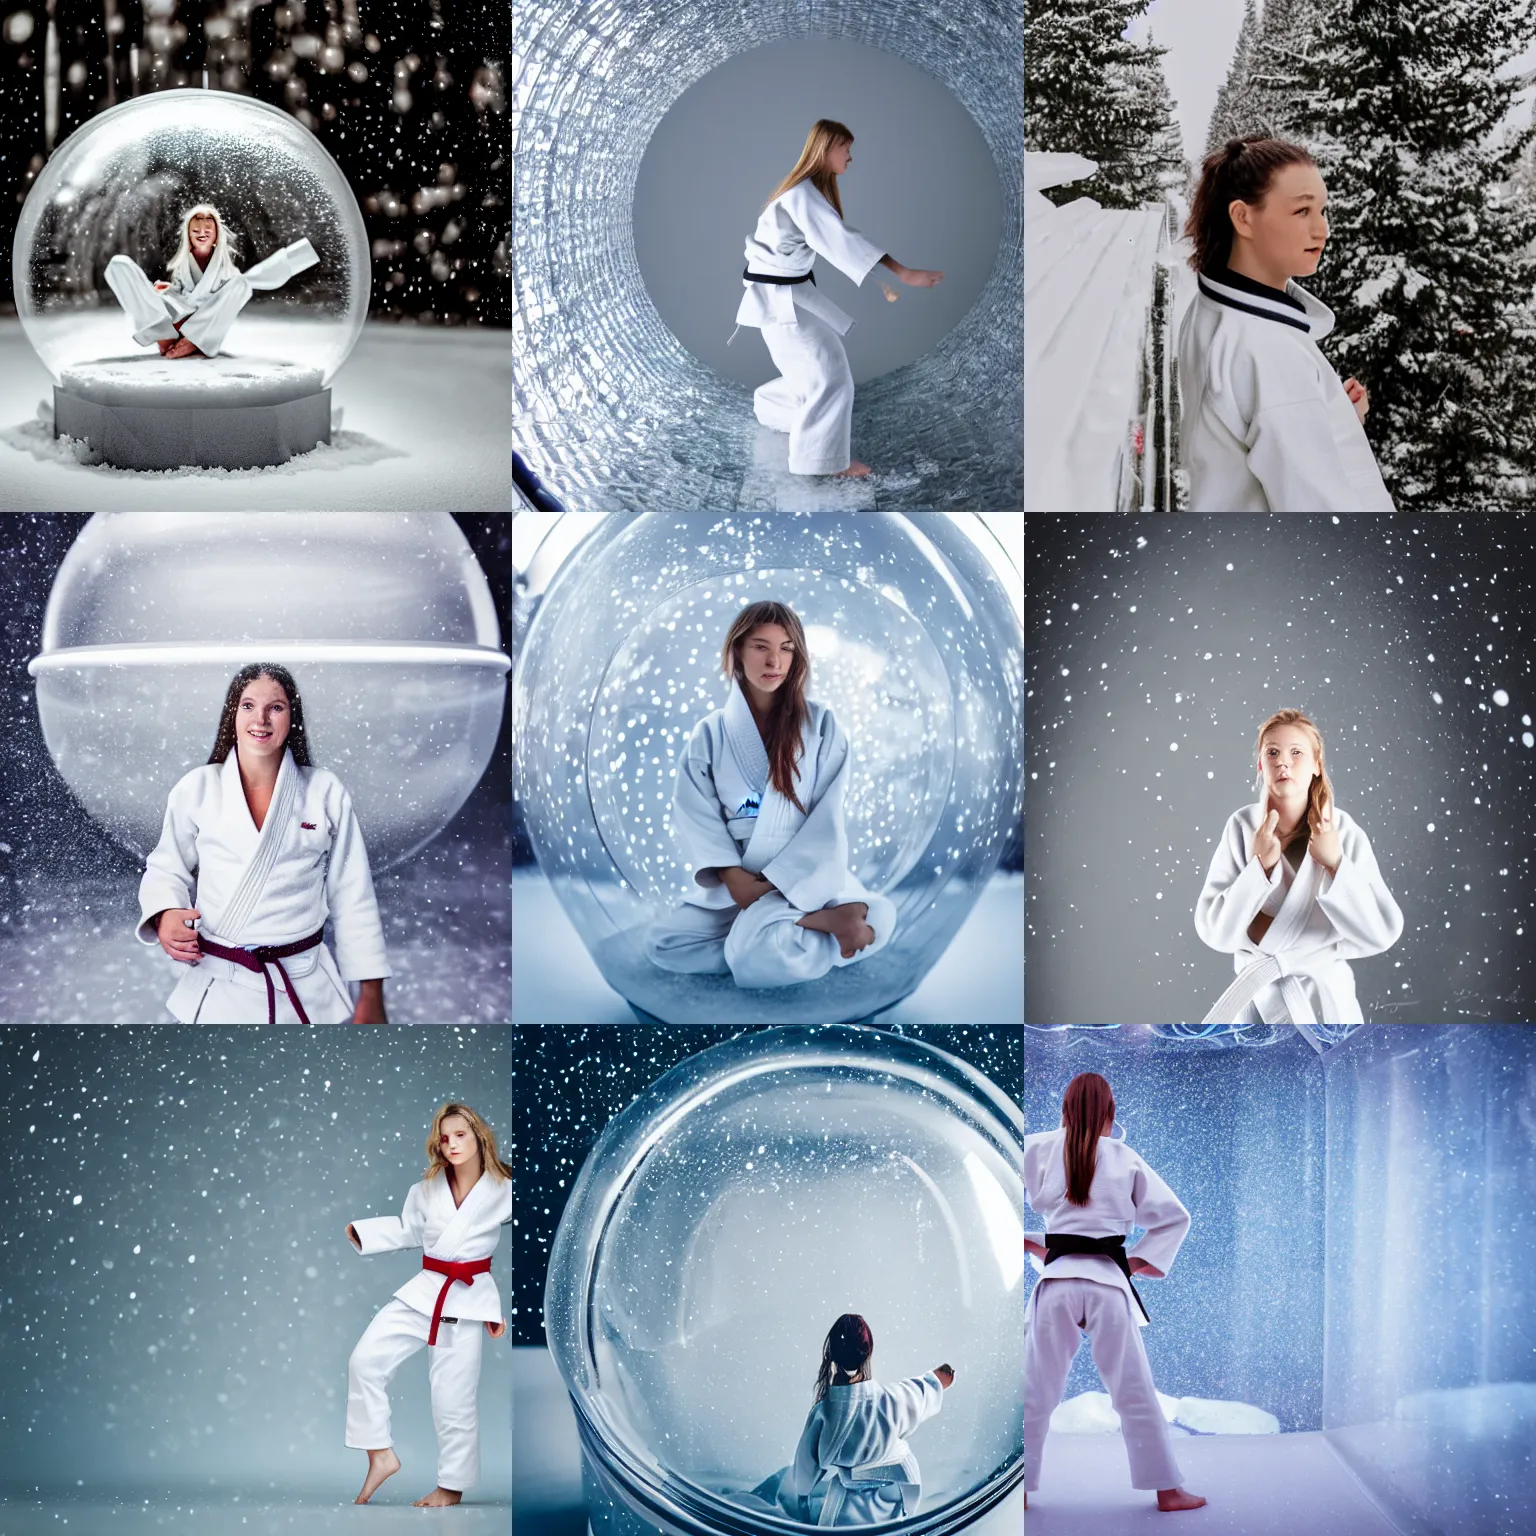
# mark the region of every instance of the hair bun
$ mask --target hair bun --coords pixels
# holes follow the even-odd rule
[[[1224,158],[1229,161],[1234,161],[1242,156],[1248,147],[1249,141],[1244,138],[1232,138],[1227,141],[1224,151]]]

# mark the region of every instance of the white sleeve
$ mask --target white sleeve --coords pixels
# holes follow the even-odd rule
[[[895,1434],[904,1439],[925,1420],[941,1410],[945,1391],[933,1371],[919,1376],[887,1385],[884,1389]]]
[[[1325,876],[1316,899],[1318,907],[1326,914],[1339,937],[1344,958],[1356,958],[1380,953],[1392,946],[1402,934],[1403,917],[1383,878],[1366,834],[1352,823],[1341,838],[1344,854],[1332,878]]]
[[[336,818],[326,876],[326,899],[334,930],[336,964],[344,980],[384,979],[391,976],[365,843],[347,791],[342,786],[335,812]]]
[[[740,867],[741,852],[726,827],[723,809],[714,781],[706,725],[702,722],[694,728],[677,768],[672,807],[673,826],[682,843],[697,885],[708,888],[721,886],[720,868]]]
[[[358,1236],[361,1253],[365,1256],[383,1252],[422,1247],[425,1206],[420,1193],[420,1185],[415,1185],[407,1195],[401,1215],[358,1219],[351,1223]]]
[[[1247,441],[1249,470],[1263,487],[1271,510],[1278,512],[1356,512],[1361,510],[1344,462],[1335,443],[1328,404],[1316,396],[1262,409],[1254,418]]]
[[[155,945],[159,940],[152,919],[169,908],[192,908],[198,859],[196,841],[198,828],[189,792],[179,783],[169,794],[160,840],[148,856],[139,891],[141,914],[135,936],[142,944]]]
[[[817,795],[803,824],[761,873],[794,905],[804,912],[815,912],[837,897],[847,881],[850,864],[843,803],[851,756],[846,734],[828,709],[822,722],[814,775],[810,777]]]
[[[1144,1236],[1129,1251],[1127,1258],[1139,1257],[1163,1275],[1168,1273],[1191,1225],[1190,1214],[1166,1183],[1143,1162],[1138,1161],[1132,1184],[1132,1197],[1136,1224],[1145,1229]]]
[[[856,284],[860,284],[886,253],[846,223],[822,194],[807,180],[800,183],[786,195],[790,200],[790,212],[812,250],[828,260]]]
[[[319,258],[308,238],[301,238],[250,267],[243,275],[253,289],[269,290],[281,287],[295,275],[318,263]]]
[[[797,1503],[811,1492],[819,1479],[821,1471],[819,1460],[819,1432],[823,1417],[818,1403],[809,1413],[792,1462],[780,1482],[779,1494],[788,1512],[797,1513],[791,1502]]]
[[[1251,840],[1237,815],[1233,814],[1216,849],[1195,912],[1195,926],[1200,939],[1214,949],[1233,954],[1254,948],[1247,931],[1255,916],[1270,903],[1275,890],[1283,885],[1280,860],[1268,876],[1250,850]]]

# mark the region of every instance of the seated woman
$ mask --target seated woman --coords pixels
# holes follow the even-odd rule
[[[122,254],[113,256],[106,267],[106,282],[135,325],[133,339],[141,345],[157,344],[162,356],[173,359],[218,355],[232,325],[254,290],[274,290],[320,260],[309,240],[299,239],[242,273],[234,264],[233,242],[217,209],[208,203],[195,204],[182,219],[180,244],[168,267],[170,281],[152,282],[137,263]]]
[[[683,973],[731,974],[740,987],[770,988],[814,980],[885,945],[895,928],[896,910],[890,899],[867,891],[852,874],[842,808],[849,756],[849,742],[828,708],[804,698],[810,667],[801,620],[783,603],[759,602],[744,608],[723,643],[722,670],[733,680],[728,704],[695,725],[677,771],[672,817],[698,888],[650,929],[646,954],[660,968]]]

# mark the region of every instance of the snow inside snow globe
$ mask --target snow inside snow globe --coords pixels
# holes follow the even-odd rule
[[[330,382],[351,351],[368,313],[371,256],[360,210],[340,168],[312,134],[291,116],[269,104],[224,92],[182,89],[152,93],[117,105],[86,122],[54,152],[26,197],[13,246],[14,291],[23,331],[55,382],[54,432],[84,440],[104,461],[124,468],[161,469],[187,465],[232,468],[277,464],[330,438]],[[217,228],[214,250],[187,249],[187,228],[198,210]],[[197,349],[170,354],[183,337]]]
[[[704,1536],[810,1528],[762,1507],[754,1489],[791,1458],[812,1399],[811,1384],[827,1327],[846,1310],[865,1316],[875,1337],[874,1377],[893,1382],[950,1362],[958,1373],[941,1412],[917,1429],[911,1442],[923,1472],[918,1512],[883,1530],[1017,1534],[1022,1516],[1023,1114],[1009,1094],[967,1063],[926,1043],[872,1029],[790,1027],[745,1033],[680,1062],[606,1125],[577,1178],[551,1250],[544,1309],[550,1349],[570,1394],[581,1437],[588,1517],[593,1536]]]

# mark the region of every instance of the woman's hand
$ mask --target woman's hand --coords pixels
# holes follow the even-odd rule
[[[1342,860],[1342,847],[1339,835],[1333,824],[1331,810],[1324,812],[1319,825],[1309,838],[1308,851],[1313,860],[1333,874]]]
[[[361,1244],[354,1225],[349,1223],[346,1228],[346,1234],[349,1240],[357,1251],[361,1252]]]
[[[1266,875],[1271,873],[1282,855],[1282,847],[1276,831],[1279,818],[1279,810],[1271,809],[1255,831],[1251,853],[1253,857],[1258,859]]]
[[[721,878],[732,898],[740,908],[746,909],[763,896],[773,891],[777,888],[759,875],[750,872],[739,866],[720,868]]]
[[[356,1024],[384,1024],[388,1022],[384,1004],[382,979],[371,979],[360,982],[360,992],[354,1011],[352,1022]]]
[[[893,273],[900,282],[908,286],[928,288],[936,286],[945,275],[942,271],[908,268],[891,256],[883,256],[880,263]],[[886,289],[887,297],[893,300],[896,296]]]
[[[173,960],[194,966],[200,961],[201,953],[197,930],[186,926],[186,921],[201,918],[198,909],[166,909],[156,919],[156,929],[158,940],[162,948]]]
[[[937,1377],[944,1389],[948,1389],[952,1385],[955,1378],[955,1373],[952,1367],[946,1363],[934,1368],[933,1374]]]
[[[1134,1256],[1128,1262],[1130,1270],[1133,1275],[1143,1275],[1153,1278],[1164,1278],[1164,1272],[1158,1269],[1143,1259]]]
[[[1358,418],[1362,425],[1369,410],[1369,393],[1365,386],[1353,376],[1344,382],[1345,391],[1355,409]]]
[[[507,1321],[503,1319],[499,1322],[486,1321],[484,1325],[489,1336],[494,1339],[498,1339],[505,1335],[507,1328]]]
[[[1044,1260],[1047,1256],[1048,1251],[1044,1244],[1032,1238],[1026,1234],[1025,1241],[1026,1253],[1033,1254]]]

